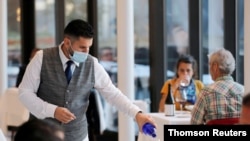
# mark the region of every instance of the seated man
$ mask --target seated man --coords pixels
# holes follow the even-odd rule
[[[241,109],[242,102],[242,98],[244,93],[244,86],[234,81],[231,75],[235,69],[235,60],[233,56],[229,51],[224,49],[220,49],[209,56],[209,68],[211,76],[214,82],[207,86],[202,89],[192,111],[191,115],[191,124],[204,124],[211,120],[217,119],[230,118],[239,118]]]

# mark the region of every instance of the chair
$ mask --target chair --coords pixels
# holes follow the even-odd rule
[[[118,139],[118,132],[106,130],[107,125],[106,124],[108,118],[104,114],[104,109],[102,101],[102,97],[100,96],[98,91],[96,89],[92,89],[92,90],[89,97],[89,104],[86,115],[89,127],[88,126],[89,134],[89,141],[117,141]],[[149,112],[149,105],[147,102],[140,100],[136,100],[132,102],[139,107],[145,112]]]
[[[206,125],[233,125],[239,123],[239,118],[225,118],[221,119],[217,119],[211,120],[206,123]]]
[[[0,130],[0,140],[3,141],[7,141],[7,140],[3,133],[1,129]]]
[[[27,121],[29,117],[29,112],[19,100],[18,95],[18,88],[14,87],[12,88],[8,88],[1,97],[0,102],[0,127],[5,135],[7,135],[8,131],[11,132],[11,136],[12,140],[13,140],[15,133],[18,127],[19,126],[23,123]]]
[[[102,105],[101,98],[98,91],[96,89],[92,89],[89,98],[89,106],[87,110],[86,115],[89,127],[88,126],[89,134],[89,140],[92,141],[97,141],[97,136],[98,136],[102,135],[106,127],[104,116],[103,106]]]

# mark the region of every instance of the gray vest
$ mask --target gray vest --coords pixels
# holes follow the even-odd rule
[[[88,130],[88,125],[86,117],[86,112],[88,107],[90,90],[94,87],[95,80],[94,77],[94,63],[93,58],[89,55],[87,59],[84,63],[80,63],[80,67],[76,67],[71,80],[69,84],[67,84],[67,80],[64,71],[59,55],[59,48],[57,47],[52,48],[44,49],[43,56],[43,60],[41,70],[41,79],[39,88],[37,94],[40,98],[50,103],[63,107],[68,108],[76,116],[76,120],[72,121],[67,124],[63,124],[53,118],[48,118],[48,120],[52,120],[63,126],[65,133],[65,141],[81,141],[87,136]]]

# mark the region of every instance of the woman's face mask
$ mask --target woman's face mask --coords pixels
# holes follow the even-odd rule
[[[70,59],[76,62],[81,63],[86,61],[88,54],[88,53],[76,51],[74,51],[72,47],[71,42],[70,43],[70,47],[71,51],[69,51],[69,53]],[[71,53],[72,51],[73,53],[74,54]]]

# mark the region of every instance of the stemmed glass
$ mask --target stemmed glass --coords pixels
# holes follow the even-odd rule
[[[175,101],[176,99],[176,102],[180,103],[180,109],[181,113],[183,113],[183,109],[185,104],[186,104],[187,100],[187,93],[185,88],[183,88],[187,86],[187,83],[181,81],[180,83],[181,87],[180,85],[179,91],[176,96]]]

